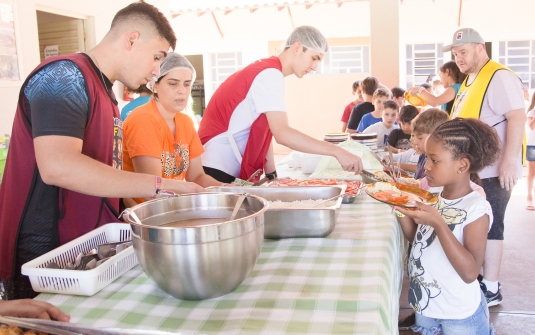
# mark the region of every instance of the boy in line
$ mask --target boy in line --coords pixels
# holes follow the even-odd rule
[[[366,114],[370,113],[374,111],[374,106],[372,102],[374,93],[377,89],[379,85],[378,80],[374,77],[366,77],[364,80],[360,81],[360,85],[362,96],[364,101],[354,107],[349,118],[346,131],[348,133],[355,133],[362,118]]]
[[[352,88],[352,93],[355,97],[355,100],[351,102],[345,107],[342,118],[341,120],[343,124],[342,128],[342,132],[346,131],[349,118],[354,107],[364,101],[362,97],[362,91],[360,85],[360,80],[359,82],[358,80],[353,83]]]
[[[411,149],[412,145],[410,142],[411,138],[412,128],[411,123],[414,118],[419,114],[417,108],[411,105],[401,106],[398,119],[400,128],[392,130],[389,135],[388,139],[388,143],[392,148],[392,152],[397,153],[401,151],[405,151]]]
[[[374,111],[363,116],[357,128],[357,132],[362,132],[371,125],[382,121],[382,117],[383,107],[384,102],[391,99],[391,95],[388,89],[382,88],[378,88],[373,94],[373,101]]]
[[[392,87],[391,93],[392,91],[393,98],[398,104],[398,105],[401,109],[404,105],[405,106],[406,101],[405,96],[406,90],[397,86],[393,88]]]
[[[378,122],[366,128],[362,133],[377,133],[377,148],[382,149],[386,146],[389,135],[393,130],[399,129],[399,127],[396,123],[399,107],[395,100],[386,100],[383,105],[382,118],[382,122]]]

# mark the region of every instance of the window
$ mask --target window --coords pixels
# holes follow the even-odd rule
[[[419,85],[425,82],[430,74],[438,74],[439,69],[444,63],[442,48],[443,44],[441,43],[430,43],[426,44],[418,44],[406,45],[406,87],[409,88]]]
[[[331,46],[321,62],[317,68],[316,73],[329,74],[358,73],[365,73],[369,72],[369,65],[370,61],[369,52],[369,46]]]
[[[213,92],[215,92],[219,85],[226,80],[229,76],[242,68],[242,52],[228,52],[226,53],[220,53],[212,54],[211,57],[212,84]]]
[[[499,63],[505,65],[515,72],[526,86],[531,89],[535,89],[535,40],[526,40],[522,41],[499,41]]]
[[[353,46],[330,46],[328,51],[325,55],[323,59],[318,65],[314,74],[333,74],[356,73],[368,73],[370,68],[369,46],[363,45],[355,45]],[[276,55],[280,54],[284,49],[276,49]]]

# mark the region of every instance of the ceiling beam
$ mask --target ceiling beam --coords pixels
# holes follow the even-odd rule
[[[461,21],[462,4],[462,0],[460,0],[459,8],[458,21],[458,27],[460,27]]]
[[[216,26],[219,32],[222,39],[224,39],[224,35],[223,34],[216,18],[214,12],[211,12],[211,14],[215,23]]]
[[[289,6],[287,7],[288,13],[290,17],[292,28],[293,29],[295,29],[295,25],[294,23],[292,14]]]

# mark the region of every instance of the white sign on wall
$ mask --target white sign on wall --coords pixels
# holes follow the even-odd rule
[[[44,57],[45,59],[53,56],[57,56],[59,53],[59,46],[57,45],[53,45],[49,46],[45,46],[44,51]]]

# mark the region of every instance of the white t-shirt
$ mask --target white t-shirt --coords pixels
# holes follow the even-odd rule
[[[499,70],[494,75],[489,85],[484,98],[480,116],[480,120],[495,128],[501,140],[500,144],[502,152],[499,158],[494,164],[483,169],[479,174],[481,179],[495,177],[499,177],[499,167],[502,161],[506,138],[507,128],[508,123],[505,119],[504,114],[510,111],[525,108],[524,104],[523,89],[522,84],[518,77],[513,73],[507,70]],[[519,150],[517,177],[521,179],[522,173],[522,156],[520,148]]]
[[[251,118],[244,106],[245,102],[249,104],[252,115],[252,121],[256,120],[261,114],[272,111],[281,112],[285,112],[284,95],[285,86],[284,77],[281,71],[273,68],[269,68],[259,73],[253,81],[245,99],[236,107],[231,117],[229,125],[229,130],[233,135],[241,155],[243,156],[248,139],[252,123]],[[234,153],[227,137],[223,134],[213,138],[204,145],[205,152],[201,155],[201,159],[204,166],[220,170],[232,176],[239,176],[241,165]]]
[[[409,303],[417,313],[430,318],[451,319],[464,319],[473,314],[479,306],[481,299],[480,288],[477,279],[468,284],[464,282],[449,261],[433,228],[426,225],[419,224],[416,231],[409,259],[409,274],[410,278],[409,297]],[[492,212],[489,204],[478,192],[472,192],[459,199],[448,200],[439,196],[439,200],[435,206],[448,225],[457,240],[464,245],[464,227],[486,214],[489,218],[489,230],[492,223]],[[486,239],[486,235],[481,237]]]
[[[535,146],[535,129],[533,130],[531,130],[527,125],[526,127],[527,141],[527,145],[531,146]],[[535,108],[527,113],[527,117],[530,118],[535,118]]]
[[[382,123],[384,122],[378,122],[376,123],[371,125],[364,130],[363,133],[377,133],[377,145],[378,149],[383,148],[387,145],[388,136],[393,129],[399,129],[399,125],[394,125],[390,128],[386,128],[386,126]]]

